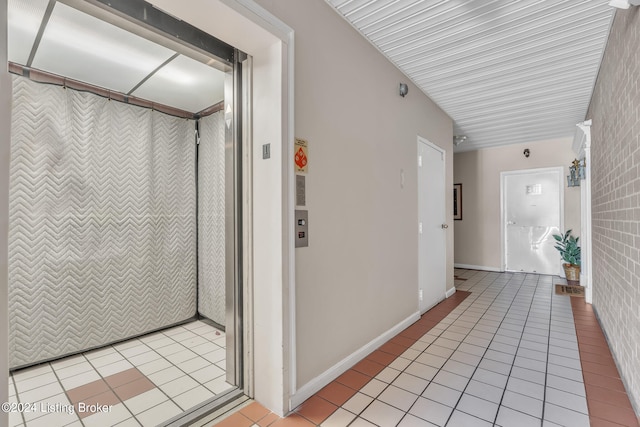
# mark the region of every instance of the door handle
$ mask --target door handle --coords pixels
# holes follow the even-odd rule
[[[441,227],[442,229],[446,229],[448,228],[448,224],[442,224]]]

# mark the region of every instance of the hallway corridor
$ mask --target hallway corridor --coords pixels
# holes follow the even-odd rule
[[[498,273],[456,269],[456,294],[428,312],[417,322],[384,345],[308,400],[285,419],[280,419],[257,403],[250,404],[218,424],[200,422],[198,426],[236,427],[269,426],[391,427],[444,426],[453,427],[496,426],[638,426],[637,421],[610,353],[590,306],[583,299],[554,294],[554,284],[565,282],[557,277],[532,274]]]

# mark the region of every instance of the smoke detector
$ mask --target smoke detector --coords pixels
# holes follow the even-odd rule
[[[467,136],[465,135],[454,135],[453,140],[453,142],[454,146],[458,146],[463,143],[467,140]]]

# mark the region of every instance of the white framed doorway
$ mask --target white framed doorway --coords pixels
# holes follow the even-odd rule
[[[243,276],[247,287],[244,302],[245,314],[251,311],[250,326],[254,332],[245,332],[253,337],[245,358],[256,361],[256,368],[244,366],[252,372],[252,379],[246,386],[249,394],[281,416],[289,410],[289,398],[295,391],[295,275],[293,234],[289,230],[293,224],[294,178],[293,170],[285,160],[291,158],[293,150],[294,74],[294,34],[292,29],[252,0],[193,0],[186,9],[182,3],[169,0],[149,0],[148,2],[168,13],[238,47],[261,62],[251,79],[252,85],[261,96],[255,98],[251,121],[258,135],[271,143],[271,161],[261,163],[245,171],[253,186],[252,199],[244,205],[252,215],[246,220],[251,227],[260,231],[248,240],[245,247],[250,249]],[[0,112],[0,133],[8,144],[0,144],[0,211],[8,213],[7,192],[9,177],[9,124],[11,96],[9,73],[0,70]],[[6,215],[0,215],[0,273],[0,301],[0,315],[7,316],[6,281]],[[0,59],[6,62],[7,2],[0,0]],[[0,325],[0,362],[4,362],[5,369],[0,369],[0,378],[7,382],[7,346],[6,325]],[[260,150],[251,149],[241,152],[246,160],[260,159]],[[253,300],[264,301],[255,310],[247,308]],[[6,421],[6,414],[0,414],[0,426]],[[277,103],[283,107],[277,109],[269,108]],[[7,389],[0,393],[7,400]]]
[[[418,222],[419,244],[418,252],[419,260],[419,278],[418,291],[419,309],[422,314],[445,298],[446,290],[446,238],[448,225],[446,223],[445,151],[423,138],[418,137]]]
[[[501,196],[501,220],[502,266],[503,271],[528,272],[542,274],[561,275],[560,258],[555,248],[553,234],[559,234],[564,228],[564,202],[563,171],[562,167],[555,167],[501,172],[500,188]]]

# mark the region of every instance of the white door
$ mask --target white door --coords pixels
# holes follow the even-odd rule
[[[563,168],[549,168],[502,173],[503,227],[504,232],[505,266],[506,271],[521,271],[555,275],[560,274],[560,257],[554,246],[553,234],[558,234],[562,228],[563,184]]]
[[[423,313],[445,298],[446,288],[446,239],[447,227],[445,213],[445,174],[444,151],[422,138],[418,138],[418,182],[419,222],[418,226],[419,238],[419,306],[421,312]]]

